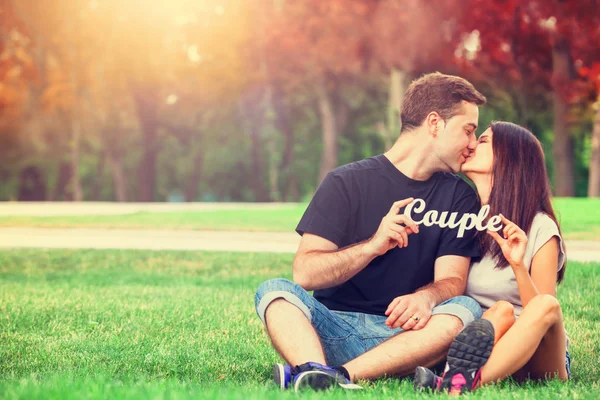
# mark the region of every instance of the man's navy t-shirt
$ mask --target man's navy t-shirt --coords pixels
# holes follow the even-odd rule
[[[466,213],[477,213],[480,205],[473,189],[459,177],[449,173],[435,173],[426,181],[413,180],[402,174],[383,154],[374,157],[351,163],[337,168],[330,172],[319,187],[296,229],[299,234],[311,233],[331,241],[341,248],[369,239],[377,230],[382,219],[389,211],[393,203],[410,197],[423,199],[426,203],[425,211],[419,214],[413,213],[413,219],[421,220],[428,210],[458,212],[457,221]],[[434,264],[437,258],[448,255],[478,257],[480,253],[474,229],[465,231],[463,238],[457,238],[458,228],[441,228],[437,225],[427,226],[420,224],[418,234],[408,235],[408,247],[393,249],[371,261],[367,266],[348,281],[338,286],[313,292],[314,297],[331,310],[348,311],[383,315],[389,304],[395,297],[412,293],[434,280]]]

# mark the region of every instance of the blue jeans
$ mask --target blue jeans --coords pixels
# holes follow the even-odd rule
[[[299,308],[309,320],[316,331],[321,341],[328,365],[342,365],[364,353],[391,337],[404,332],[401,328],[391,329],[385,325],[386,316],[361,313],[330,310],[318,301],[298,284],[285,279],[272,279],[260,284],[255,296],[255,308],[260,319],[265,323],[265,312],[270,303],[277,299],[282,298]],[[481,306],[473,299],[465,296],[458,296],[440,304],[433,309],[432,315],[441,314],[453,315],[461,319],[464,327],[482,316]]]

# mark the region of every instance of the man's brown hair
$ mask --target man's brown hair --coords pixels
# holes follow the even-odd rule
[[[402,126],[401,131],[411,130],[421,125],[429,113],[435,111],[445,120],[447,120],[460,113],[462,100],[478,105],[482,105],[486,103],[486,98],[479,92],[474,87],[470,82],[458,76],[446,75],[437,72],[424,75],[411,83],[405,94],[402,105],[401,112],[401,120]]]

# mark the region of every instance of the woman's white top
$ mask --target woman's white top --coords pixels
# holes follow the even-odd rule
[[[515,316],[519,316],[523,308],[515,276],[510,265],[503,269],[495,268],[497,264],[490,255],[486,255],[478,262],[471,263],[465,295],[472,297],[479,303],[484,311],[488,309],[501,299],[510,302],[514,307]],[[528,237],[528,242],[524,258],[524,265],[530,273],[532,259],[539,249],[553,237],[557,236],[559,243],[558,272],[563,268],[565,261],[565,247],[556,224],[547,214],[540,212],[534,218]]]

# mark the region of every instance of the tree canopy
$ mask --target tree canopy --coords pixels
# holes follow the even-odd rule
[[[385,151],[400,133],[398,113],[403,93],[410,81],[424,73],[436,71],[460,75],[472,81],[490,100],[482,110],[481,127],[495,119],[509,120],[529,127],[544,143],[556,196],[600,196],[600,14],[596,0],[569,1],[439,0],[295,0],[224,0],[212,1],[164,0],[149,2],[138,0],[0,0],[0,145],[4,161],[0,166],[0,200],[199,201],[298,201],[309,197],[327,172],[336,166]]]

